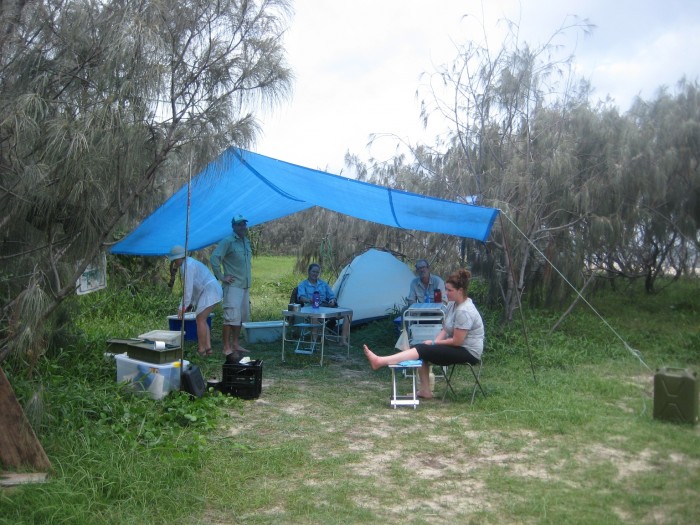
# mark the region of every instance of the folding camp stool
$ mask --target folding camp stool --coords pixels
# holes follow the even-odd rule
[[[408,360],[393,365],[389,365],[392,377],[392,396],[390,400],[390,406],[395,408],[398,406],[411,406],[415,409],[419,402],[416,385],[416,369],[422,366],[422,360]],[[412,395],[398,395],[397,388],[396,370],[407,372],[406,376],[408,377],[410,372],[410,376],[412,380]]]
[[[448,392],[452,392],[452,394],[456,396],[455,392],[452,385],[452,379],[456,367],[463,365],[468,366],[471,371],[474,378],[474,384],[470,404],[473,404],[478,388],[485,398],[486,394],[480,382],[480,377],[482,369],[483,359],[483,355],[482,358],[477,365],[473,365],[467,362],[468,363],[453,364],[443,368],[446,385],[442,400],[444,401]]]

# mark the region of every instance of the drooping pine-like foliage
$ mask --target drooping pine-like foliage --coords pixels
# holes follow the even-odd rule
[[[263,0],[246,2],[193,0],[135,1],[39,0],[3,5],[0,47],[0,145],[1,272],[0,361],[12,351],[22,354],[33,345],[41,348],[55,309],[74,293],[76,280],[85,268],[136,218],[140,219],[186,178],[188,169],[195,171],[225,147],[250,145],[258,129],[253,111],[261,105],[276,102],[288,93],[291,78],[280,39],[289,9],[287,0]]]

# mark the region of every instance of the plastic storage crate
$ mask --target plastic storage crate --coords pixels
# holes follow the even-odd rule
[[[160,364],[171,363],[182,358],[182,351],[179,345],[164,344],[162,348],[157,348],[154,342],[146,342],[142,339],[108,339],[108,351],[114,354],[127,354],[129,358],[150,363]]]
[[[165,364],[172,363],[179,360],[183,357],[181,346],[166,344],[164,349],[157,348],[152,343],[144,346],[140,345],[130,345],[127,349],[127,354],[130,358],[156,364]]]
[[[155,399],[162,399],[171,391],[180,390],[180,361],[166,364],[155,364],[133,359],[124,354],[114,356],[117,367],[117,382],[128,382],[132,389],[138,392],[147,392]],[[186,368],[190,363],[184,359],[183,364]]]
[[[257,343],[268,343],[277,341],[281,341],[283,332],[283,325],[284,321],[267,321],[265,322],[243,322],[242,324],[243,332],[247,342],[252,344]]]
[[[180,346],[180,331],[160,330],[154,330],[138,335],[139,338],[151,341],[162,341],[168,344]]]
[[[223,393],[244,399],[254,399],[260,396],[262,388],[262,380],[263,360],[255,360],[245,364],[231,364],[227,363],[223,364],[222,379],[218,389]]]

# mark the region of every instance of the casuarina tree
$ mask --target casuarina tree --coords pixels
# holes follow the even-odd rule
[[[77,277],[114,239],[115,233],[152,208],[157,192],[172,192],[174,184],[169,177],[188,166],[198,168],[228,145],[249,146],[258,132],[255,111],[283,99],[289,92],[293,75],[287,66],[281,40],[291,8],[286,0],[233,1],[185,0],[140,1],[26,0],[2,6],[0,40],[0,242],[1,273],[0,362],[10,354],[37,356],[45,346],[58,305],[75,294]]]

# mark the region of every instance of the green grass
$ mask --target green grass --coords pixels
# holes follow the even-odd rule
[[[653,420],[653,371],[662,366],[700,369],[700,298],[698,281],[689,281],[649,297],[640,288],[614,294],[608,291],[589,299],[615,332],[587,308],[578,307],[553,335],[548,333],[561,312],[526,311],[527,342],[518,323],[503,332],[490,323],[482,382],[489,395],[470,404],[471,386],[467,369],[459,369],[456,383],[457,399],[423,401],[417,409],[389,408],[390,376],[388,370],[371,371],[360,350],[364,342],[383,354],[391,351],[395,340],[391,320],[353,329],[350,359],[342,348],[327,348],[323,367],[318,367],[318,356],[289,355],[283,364],[280,343],[251,345],[254,355],[264,360],[262,397],[251,402],[211,394],[195,401],[178,392],[159,402],[133,395],[114,384],[114,365],[102,358],[105,337],[161,328],[177,300],[150,289],[113,291],[107,301],[97,293],[83,298],[75,319],[83,332],[73,344],[52,352],[40,371],[44,391],[42,408],[29,410],[55,471],[48,482],[0,491],[0,523],[172,523],[176,524],[399,523],[540,523],[609,524],[696,523],[700,521],[700,427]],[[278,319],[299,276],[292,273],[293,259],[256,258],[254,262],[253,315],[255,320]],[[201,366],[207,376],[221,374],[220,356],[201,359],[189,342],[186,357]],[[39,381],[14,373],[10,379],[26,405]],[[214,347],[219,349],[220,331],[214,318]],[[625,348],[624,341],[641,353],[642,362]],[[435,389],[440,396],[445,385],[438,377]]]

